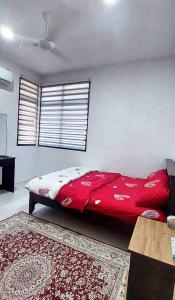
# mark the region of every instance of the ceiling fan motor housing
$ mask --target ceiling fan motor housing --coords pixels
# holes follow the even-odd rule
[[[47,40],[40,40],[39,42],[39,46],[44,50],[54,50],[55,48],[56,47],[54,42]]]

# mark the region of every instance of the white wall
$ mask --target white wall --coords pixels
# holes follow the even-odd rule
[[[38,175],[38,170],[37,165],[38,157],[37,153],[38,149],[35,147],[16,147],[17,135],[17,123],[18,109],[19,87],[19,77],[23,75],[24,76],[29,79],[39,81],[39,76],[36,75],[21,68],[16,66],[8,61],[4,59],[0,58],[0,66],[2,67],[9,68],[13,72],[14,80],[14,85],[13,92],[9,92],[0,88],[0,113],[6,113],[8,117],[8,121],[7,134],[8,138],[7,143],[7,154],[16,157],[16,178],[15,176],[16,181],[21,181],[32,177]]]
[[[54,83],[90,79],[91,81],[91,89],[89,123],[87,152],[82,152],[38,147],[16,147],[17,124],[19,81],[21,75],[33,80],[40,81],[38,76],[0,58],[0,65],[12,70],[14,75],[14,90],[12,93],[0,89],[0,113],[8,113],[8,145],[7,152],[9,155],[16,156],[16,181],[20,181],[28,178],[73,165],[88,165],[104,170],[119,171],[126,174],[136,176],[143,176],[155,169],[161,168],[164,164],[164,159],[167,157],[175,158],[175,59],[159,60],[150,62],[126,64],[105,68],[100,68],[62,73],[55,75],[42,78],[42,83]]]
[[[97,167],[104,170],[119,171],[126,174],[136,176],[144,176],[153,170],[160,168],[164,165],[164,159],[168,157],[175,157],[175,59],[168,59],[149,62],[118,65],[111,67],[72,72],[61,73],[53,76],[47,76],[42,78],[42,83],[54,83],[72,81],[87,79],[91,79],[91,91],[87,153],[56,149],[44,148],[40,148],[39,153],[40,162],[39,173],[44,173],[65,167],[75,165],[88,165]]]

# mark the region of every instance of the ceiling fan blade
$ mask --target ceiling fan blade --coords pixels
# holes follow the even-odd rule
[[[79,20],[81,16],[79,10],[74,8],[74,5],[70,2],[74,2],[70,0],[58,0],[59,4],[59,11],[55,11],[55,13],[52,13],[52,16],[59,16],[57,24],[53,27],[54,26],[49,26],[48,35],[50,40],[56,40],[57,37],[60,36],[63,31],[65,32],[71,25],[75,23],[75,20]],[[65,21],[65,17],[66,19],[66,24]]]
[[[17,39],[23,43],[29,43],[35,45],[33,46],[38,46],[39,42],[39,40],[35,38],[29,37],[22,35],[16,35]]]
[[[64,55],[61,51],[56,48],[50,51],[52,52],[52,53],[61,59],[65,62],[68,62],[69,60],[69,58]]]

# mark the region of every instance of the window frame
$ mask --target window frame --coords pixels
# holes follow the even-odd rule
[[[91,82],[88,78],[87,80],[66,82],[45,85],[41,85],[40,88],[40,93],[39,110],[39,117],[38,134],[38,139],[37,137],[38,143],[38,147],[49,148],[65,150],[76,151],[82,152],[86,152],[87,150],[88,131],[89,123],[89,112],[90,100]],[[53,146],[45,145],[40,145],[39,143],[40,133],[40,129],[41,111],[41,106],[42,88],[47,87],[62,86],[67,85],[78,84],[82,84],[84,83],[89,83],[88,100],[87,117],[87,125],[86,134],[85,145],[85,149],[72,149],[68,147]]]
[[[38,120],[39,116],[38,116],[40,100],[40,84],[37,83],[26,78],[22,76],[19,79],[19,84],[18,101],[18,110],[17,127],[17,141],[16,145],[19,146],[25,146],[30,147],[30,146],[34,147],[32,146],[37,146],[38,138]],[[20,143],[19,145],[19,139],[18,141],[19,135],[19,120],[20,104],[20,96],[21,84],[21,80],[25,80],[32,84],[33,84],[38,86],[37,101],[37,109],[36,126],[36,134],[37,132],[36,137],[35,144],[26,144],[24,143],[25,144]]]

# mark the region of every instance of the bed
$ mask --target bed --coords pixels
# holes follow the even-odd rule
[[[35,208],[35,204],[39,203],[56,209],[60,209],[60,205],[70,209],[77,210],[81,212],[89,211],[107,216],[129,223],[135,224],[137,217],[141,215],[145,217],[151,218],[162,222],[166,222],[167,215],[175,214],[175,162],[171,160],[166,160],[166,170],[162,170],[152,173],[145,179],[130,177],[117,173],[104,172],[81,168],[72,168],[53,173],[49,175],[33,179],[33,184],[31,180],[27,186],[30,193],[29,200],[29,212],[31,215]]]

